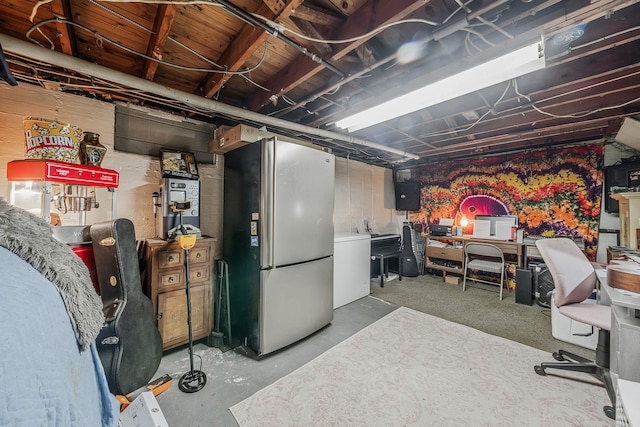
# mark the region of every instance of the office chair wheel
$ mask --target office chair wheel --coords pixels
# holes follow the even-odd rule
[[[565,361],[566,359],[558,352],[553,352],[552,355],[553,358],[558,361]]]
[[[605,415],[609,418],[613,420],[615,420],[615,408],[614,408],[611,406],[604,406],[603,408]]]
[[[546,374],[545,370],[542,366],[538,365],[536,365],[534,366],[534,370],[538,375],[545,376],[546,376]]]

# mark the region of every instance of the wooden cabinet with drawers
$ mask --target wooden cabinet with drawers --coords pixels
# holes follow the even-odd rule
[[[152,301],[159,331],[162,337],[164,350],[188,343],[188,336],[186,284],[186,276],[184,262],[184,252],[177,243],[156,239],[148,239],[147,244],[147,267],[145,279],[145,292]],[[214,238],[197,239],[196,245],[189,251],[189,260],[192,328],[194,340],[206,337],[211,333],[213,325],[214,265]]]

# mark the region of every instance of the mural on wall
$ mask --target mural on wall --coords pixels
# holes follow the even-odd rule
[[[475,215],[518,215],[518,228],[525,230],[524,235],[549,237],[560,236],[584,240],[586,255],[594,262],[596,258],[603,174],[604,146],[599,143],[571,147],[543,149],[501,156],[423,166],[412,169],[412,175],[417,175],[421,182],[421,210],[411,215],[410,220],[427,224],[438,223],[441,218],[453,218],[456,225],[460,225],[463,217],[469,220],[471,228]],[[465,228],[465,233],[470,233],[473,229]]]

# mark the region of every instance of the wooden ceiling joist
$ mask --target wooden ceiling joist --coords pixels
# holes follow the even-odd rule
[[[269,36],[265,31],[247,24],[242,29],[234,41],[229,46],[219,59],[218,62],[227,65],[227,71],[235,72],[240,70],[246,62],[257,50],[263,46],[264,42]],[[280,8],[277,14],[273,11],[273,5],[262,4],[256,13],[273,21],[278,22],[290,16],[293,12],[304,0],[290,0],[285,3],[284,7]],[[222,88],[223,86],[232,76],[231,74],[211,74],[204,79],[200,86],[200,91],[204,97],[210,98]]]
[[[158,59],[162,59],[162,53],[168,37],[177,12],[177,5],[160,4],[157,9],[153,31],[147,50],[147,56]],[[159,64],[155,61],[147,59],[145,64],[144,73],[144,78],[148,80],[153,80]]]
[[[425,4],[424,0],[394,0],[396,1],[372,2],[376,5],[375,9],[371,3],[367,3],[350,16],[340,28],[326,35],[327,39],[340,40],[355,37],[380,26],[404,18]],[[270,82],[270,92],[261,91],[254,93],[250,101],[249,108],[254,111],[258,111],[268,102],[271,95],[279,95],[287,92],[319,72],[323,69],[322,65],[305,56],[300,55],[288,66],[286,71],[279,74],[277,78]],[[334,50],[330,57],[324,58],[327,62],[338,60],[368,40],[364,38],[355,41],[334,46]]]
[[[62,52],[75,57],[76,52],[73,34],[73,29],[65,23],[61,22],[56,22],[55,26]],[[52,12],[57,16],[62,17],[68,20],[71,20],[71,15],[68,0],[53,0],[51,4]]]

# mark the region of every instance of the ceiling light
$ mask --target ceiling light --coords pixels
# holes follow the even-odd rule
[[[443,102],[523,75],[544,68],[545,64],[543,53],[542,42],[537,42],[507,54],[418,89],[343,119],[336,122],[336,126],[352,132]]]

